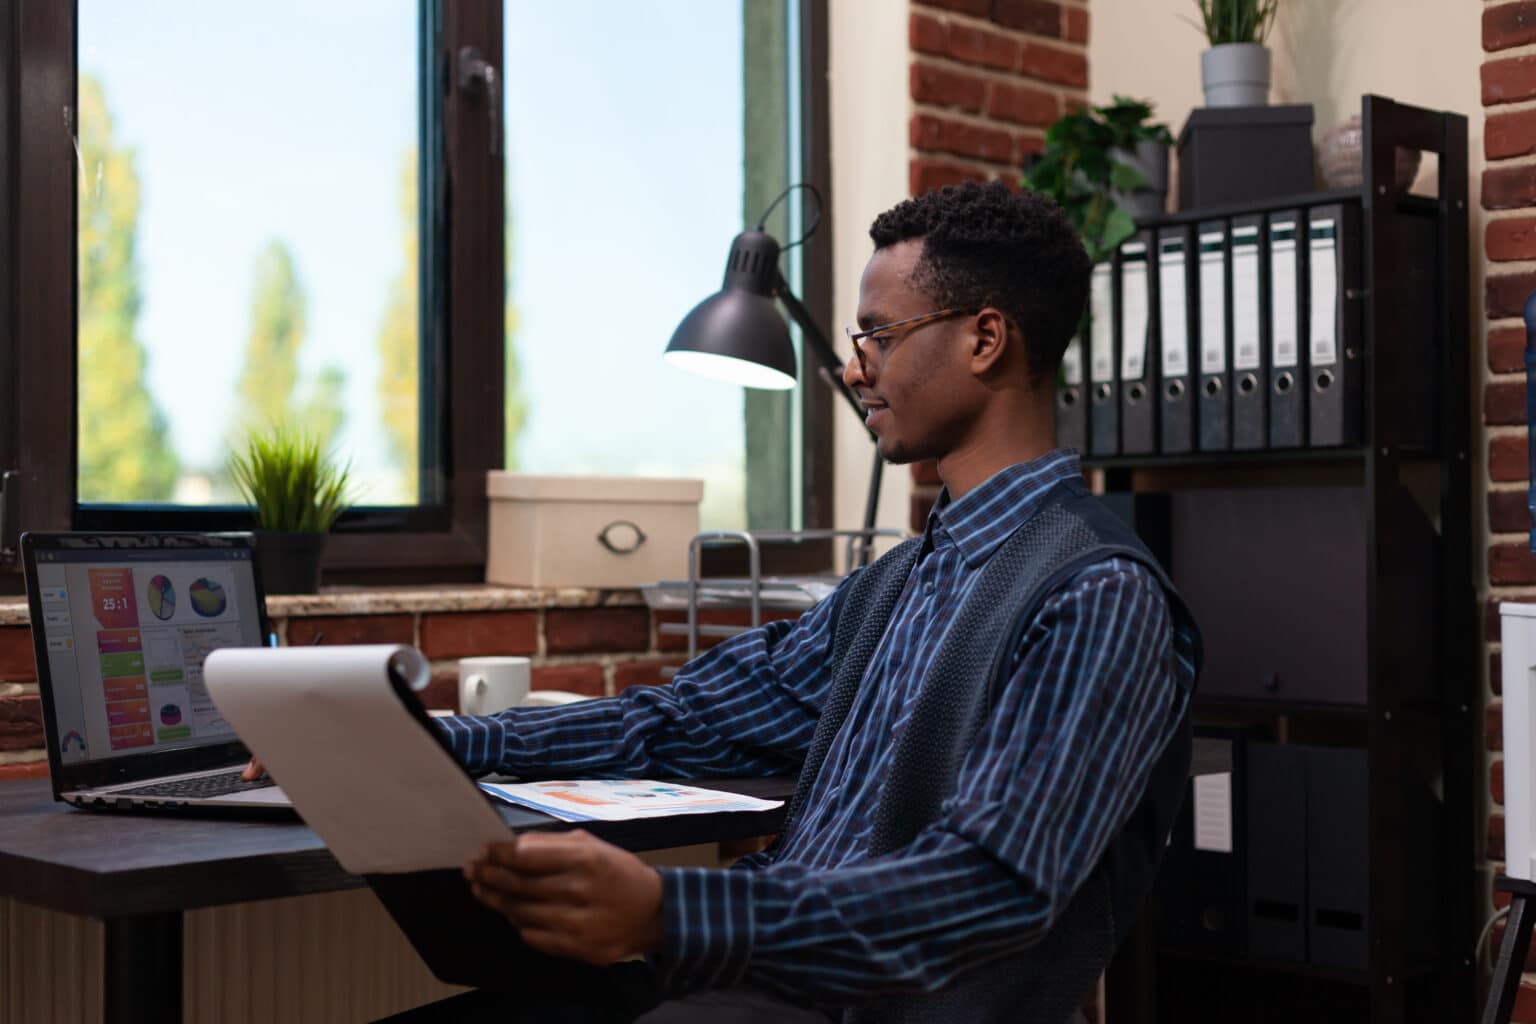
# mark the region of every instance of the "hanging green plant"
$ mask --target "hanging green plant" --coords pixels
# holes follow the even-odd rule
[[[1077,110],[1064,115],[1047,129],[1044,149],[1025,170],[1023,182],[1028,189],[1047,195],[1061,206],[1078,230],[1094,263],[1107,259],[1121,243],[1135,232],[1134,218],[1115,201],[1114,192],[1131,193],[1147,184],[1141,172],[1115,154],[1133,150],[1137,144],[1148,140],[1170,145],[1173,137],[1165,125],[1148,123],[1154,109],[1149,103],[1116,95],[1111,105]]]

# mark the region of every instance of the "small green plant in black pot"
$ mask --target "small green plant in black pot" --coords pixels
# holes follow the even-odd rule
[[[337,466],[321,451],[319,442],[296,430],[277,428],[268,433],[250,437],[245,451],[230,457],[229,468],[236,485],[255,511],[257,560],[264,587],[269,593],[315,593],[318,588],[321,556],[326,534],[349,505],[349,465]]]

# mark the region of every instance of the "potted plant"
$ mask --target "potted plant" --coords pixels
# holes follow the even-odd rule
[[[1080,232],[1089,255],[1096,263],[1107,259],[1135,230],[1134,217],[1157,216],[1164,211],[1168,181],[1167,162],[1172,136],[1165,125],[1148,123],[1153,111],[1150,104],[1116,95],[1112,105],[1073,111],[1060,118],[1047,130],[1045,148],[1025,169],[1024,186],[1048,196],[1060,205]]]
[[[1196,0],[1210,47],[1201,56],[1202,84],[1206,107],[1262,106],[1267,104],[1270,84],[1270,53],[1263,44],[1273,23],[1279,0]]]
[[[318,589],[321,555],[326,534],[348,505],[349,466],[335,466],[320,450],[319,443],[301,431],[278,428],[268,433],[250,437],[245,453],[232,456],[228,464],[235,483],[256,514],[256,556],[264,587],[270,593],[314,593]]]

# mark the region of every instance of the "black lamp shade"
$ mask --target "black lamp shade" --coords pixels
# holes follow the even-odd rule
[[[764,232],[749,231],[739,234],[732,244],[722,289],[697,305],[678,326],[665,352],[669,362],[691,372],[755,388],[787,390],[796,384],[796,360],[789,330],[773,298],[779,245]]]

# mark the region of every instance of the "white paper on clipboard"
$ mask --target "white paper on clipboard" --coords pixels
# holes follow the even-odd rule
[[[509,829],[472,780],[402,702],[390,679],[391,668],[415,690],[430,680],[430,666],[420,651],[405,645],[340,645],[290,648],[223,648],[210,653],[203,670],[207,686],[220,712],[280,784],[304,820],[319,835],[344,869],[355,874],[391,873],[460,867],[474,858],[485,842],[509,838]]]

